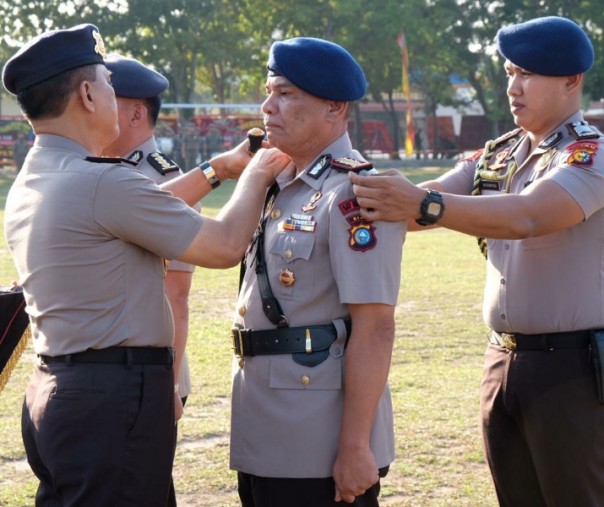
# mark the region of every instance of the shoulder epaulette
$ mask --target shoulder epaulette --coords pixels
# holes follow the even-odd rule
[[[162,175],[172,172],[177,171],[180,169],[178,165],[161,152],[154,152],[147,155],[147,160],[151,166],[155,169]]]
[[[506,133],[492,141],[491,141],[493,145],[497,146],[509,141],[510,140],[516,137],[518,137],[523,133],[523,129],[521,128],[517,128],[513,130]]]
[[[349,171],[358,172],[362,170],[369,170],[374,168],[373,164],[369,162],[360,161],[347,157],[343,157],[331,160],[330,166],[337,170],[344,171]]]
[[[119,164],[126,163],[130,165],[136,165],[136,162],[133,162],[127,159],[122,158],[118,157],[97,157],[89,156],[84,160],[95,163]]]
[[[591,139],[597,138],[601,135],[599,131],[588,124],[584,122],[572,122],[574,123],[565,124],[570,134],[578,140]]]

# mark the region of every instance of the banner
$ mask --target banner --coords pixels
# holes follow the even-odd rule
[[[413,154],[414,150],[414,146],[415,130],[412,119],[412,109],[411,94],[409,82],[409,62],[406,39],[403,31],[397,36],[397,44],[401,50],[402,62],[402,86],[403,96],[407,102],[406,123],[405,150],[406,155],[409,156]]]

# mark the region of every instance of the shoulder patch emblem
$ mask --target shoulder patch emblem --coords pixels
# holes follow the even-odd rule
[[[344,171],[353,171],[357,172],[362,170],[366,170],[373,169],[373,164],[369,162],[360,161],[347,157],[341,157],[331,161],[330,165],[337,170]]]
[[[179,167],[176,163],[160,152],[154,152],[147,155],[147,160],[153,168],[157,170],[160,174],[164,175],[171,172],[178,171]]]
[[[338,204],[338,207],[342,213],[342,214],[346,216],[354,211],[360,211],[360,207],[355,197],[344,201]]]
[[[598,149],[598,142],[593,142],[580,141],[570,145],[565,148],[565,152],[570,152],[570,154],[566,160],[566,163],[570,165],[576,165],[583,166],[592,164],[593,158],[596,154]]]
[[[355,251],[364,252],[372,249],[377,245],[377,240],[375,232],[375,228],[372,224],[372,222],[365,219],[359,214],[348,216],[346,219],[351,226],[348,230],[350,235],[349,238],[349,247]]]

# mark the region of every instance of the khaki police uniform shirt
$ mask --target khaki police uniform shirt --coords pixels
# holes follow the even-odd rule
[[[286,169],[278,178],[280,188],[266,226],[265,247],[268,278],[273,291],[292,327],[313,324],[327,324],[337,319],[349,318],[347,304],[382,303],[395,306],[399,291],[402,247],[406,226],[401,223],[358,223],[359,212],[347,173],[329,168],[316,179],[309,175],[316,163],[295,178],[295,168]],[[343,345],[332,345],[329,358],[313,368],[295,363],[290,354],[246,357],[242,368],[236,357],[233,364],[231,447],[231,469],[262,476],[298,478],[329,477],[336,457],[343,405]],[[245,328],[257,330],[275,328],[262,311],[252,250],[247,256],[248,269],[241,288],[235,322]],[[378,406],[371,438],[371,446],[379,468],[390,464],[394,457],[392,410],[389,390],[386,386]],[[347,133],[321,153],[337,158],[345,156],[360,160],[360,155],[353,150]],[[360,231],[363,225],[371,228]]]
[[[135,168],[159,185],[178,177],[183,174],[182,170],[178,167],[163,174],[153,167],[147,157],[152,153],[158,153],[158,145],[155,138],[151,137],[141,145],[136,147],[133,151],[127,158],[133,160],[140,160]],[[186,353],[182,360],[178,379],[179,391],[179,397],[183,398],[187,396],[191,393],[191,388],[190,373]],[[193,273],[195,269],[194,265],[175,260],[171,260],[168,264],[168,271],[177,271]],[[199,204],[193,207],[199,212],[200,208]]]
[[[128,164],[100,163],[85,160],[90,154],[84,147],[64,137],[43,134],[38,136],[28,160],[9,191],[5,212],[5,233],[23,287],[33,331],[33,345],[36,353],[53,356],[112,346],[171,346],[173,342],[173,321],[163,285],[164,270],[162,258],[174,258],[182,255],[202,226],[202,217],[179,199],[164,191]]]
[[[511,181],[510,193],[519,193],[529,185],[546,178],[554,181],[567,191],[584,211],[585,221],[568,229],[536,237],[519,240],[488,240],[488,257],[483,309],[484,321],[497,332],[517,332],[526,334],[573,331],[604,327],[604,157],[603,136],[579,140],[566,125],[584,120],[579,111],[554,130],[528,158],[529,140],[521,132],[516,142],[499,149],[491,163],[501,163],[504,172],[506,160],[514,160],[519,167]],[[459,162],[453,171],[439,178],[439,182],[451,193],[470,194],[477,160],[473,158]],[[501,182],[498,189],[483,189],[482,195],[502,193],[503,186]]]

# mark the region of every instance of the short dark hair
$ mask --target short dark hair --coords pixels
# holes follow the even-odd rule
[[[96,81],[97,64],[83,66],[62,73],[49,79],[18,91],[17,101],[22,111],[29,120],[35,120],[58,117],[65,111],[71,95],[79,86],[82,81]]]
[[[151,126],[155,127],[157,123],[161,106],[161,100],[159,96],[151,97],[143,99],[148,112],[148,115],[151,121]]]

